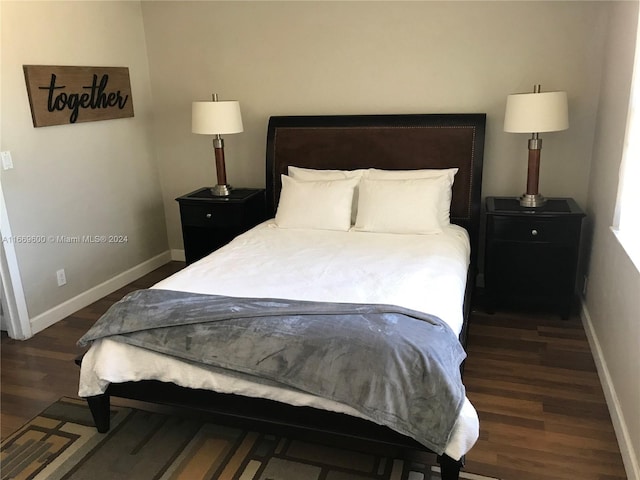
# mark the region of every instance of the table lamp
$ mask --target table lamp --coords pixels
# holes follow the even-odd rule
[[[243,129],[240,107],[238,101],[218,101],[218,95],[213,93],[211,102],[192,102],[192,132],[198,134],[215,135],[213,142],[216,163],[217,183],[211,190],[212,195],[221,197],[228,196],[232,187],[227,183],[224,150],[224,144],[221,134],[241,133]]]
[[[533,93],[512,94],[507,97],[504,126],[504,131],[512,133],[531,133],[532,137],[528,140],[528,168],[526,193],[520,197],[520,205],[524,207],[542,207],[545,203],[545,199],[538,191],[540,160],[540,152],[542,145],[542,139],[538,137],[540,132],[550,132],[566,130],[569,126],[568,116],[567,93],[562,91],[540,93],[540,85],[535,85]]]

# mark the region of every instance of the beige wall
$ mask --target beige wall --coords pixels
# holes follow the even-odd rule
[[[12,152],[15,169],[2,171],[2,184],[13,235],[127,235],[129,242],[122,244],[59,244],[17,245],[16,249],[29,315],[32,319],[143,262],[168,250],[164,214],[151,131],[151,93],[141,9],[139,2],[23,2],[1,1],[1,21],[2,76],[1,149]],[[22,64],[120,66],[129,67],[135,118],[39,128],[33,128],[22,68]],[[66,269],[67,285],[58,288],[55,271],[62,268]]]
[[[613,219],[618,186],[618,173],[622,155],[631,80],[638,14],[638,1],[612,4],[603,69],[604,73],[595,139],[587,209],[589,221],[588,225],[587,246],[591,246],[589,284],[584,311],[587,330],[592,336],[592,345],[596,358],[601,360],[600,371],[614,419],[619,439],[624,438],[623,454],[630,478],[640,478],[640,364],[637,358],[640,350],[640,273],[626,254],[610,229]]]
[[[606,12],[605,3],[579,2],[517,2],[143,2],[143,14],[148,48],[155,113],[156,138],[171,249],[182,249],[178,209],[175,197],[216,181],[210,137],[190,134],[190,101],[209,99],[212,92],[241,102],[246,132],[225,137],[229,183],[239,186],[264,186],[264,159],[266,127],[269,115],[298,114],[487,112],[484,195],[519,195],[525,190],[527,135],[507,134],[501,131],[507,94],[532,90],[534,83],[541,83],[544,90],[567,89],[570,103],[571,127],[565,132],[544,135],[540,191],[547,196],[572,196],[585,207],[600,76]]]

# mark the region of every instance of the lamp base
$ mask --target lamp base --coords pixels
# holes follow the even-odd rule
[[[231,185],[226,184],[222,185],[218,184],[215,186],[210,188],[211,193],[213,196],[222,197],[229,196],[232,189]]]
[[[527,207],[531,208],[542,207],[546,203],[546,199],[542,195],[538,194],[523,194],[520,198],[520,205],[523,207]]]

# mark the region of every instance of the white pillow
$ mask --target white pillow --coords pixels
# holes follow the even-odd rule
[[[455,175],[458,171],[458,168],[451,168],[447,169],[430,169],[408,170],[391,170],[369,169],[366,171],[363,178],[379,180],[423,179],[440,179],[443,183],[442,195],[439,202],[439,217],[441,226],[445,227],[450,224],[450,210],[452,194],[451,189],[453,185]]]
[[[434,234],[441,233],[442,229],[439,217],[439,204],[442,193],[442,181],[438,179],[380,180],[374,180],[363,178],[360,184],[360,192],[357,218],[355,226],[356,230],[373,232],[413,234]]]
[[[289,176],[297,180],[310,181],[333,180],[348,179],[357,177],[360,178],[366,171],[366,169],[350,170],[330,170],[314,169],[292,166],[288,166],[288,172]]]
[[[279,203],[275,217],[275,223],[282,228],[338,230],[347,231],[351,225],[351,214],[354,190],[359,179],[355,178],[343,180],[323,181],[300,181],[285,175],[281,175],[282,186]]]
[[[288,166],[288,172],[289,176],[297,180],[309,181],[332,180],[350,179],[355,178],[360,179],[366,171],[366,169],[348,170],[327,170],[311,169],[293,166]],[[357,213],[358,191],[358,185],[355,186],[351,217],[351,223],[354,225]]]

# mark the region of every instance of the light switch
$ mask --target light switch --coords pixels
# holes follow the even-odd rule
[[[13,163],[10,151],[2,151],[0,154],[3,169],[5,170],[12,169],[13,167]]]

